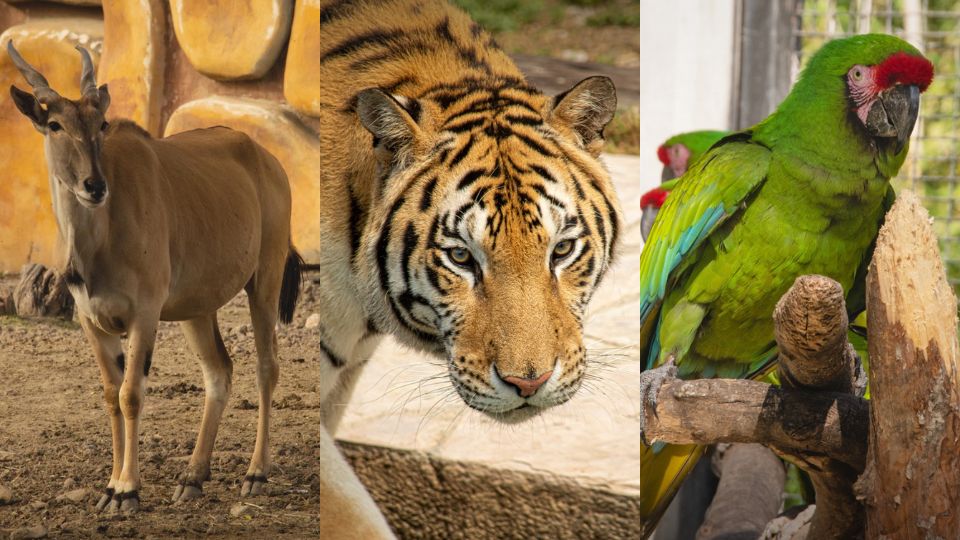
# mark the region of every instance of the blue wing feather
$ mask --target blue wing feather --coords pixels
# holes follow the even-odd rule
[[[743,204],[764,182],[769,165],[770,153],[767,147],[749,141],[749,133],[741,133],[728,137],[716,145],[677,182],[677,187],[668,197],[653,226],[641,256],[640,267],[641,293],[640,297],[641,333],[641,346],[648,361],[648,369],[654,366],[660,351],[657,328],[660,318],[658,309],[667,292],[684,274],[684,270],[697,258],[704,241],[724,222],[743,208]]]

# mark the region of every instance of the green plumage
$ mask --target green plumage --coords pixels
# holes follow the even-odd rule
[[[897,52],[920,57],[918,50],[894,36],[864,35],[829,42],[813,57],[788,96],[771,116],[752,128],[726,137],[715,145],[680,178],[657,217],[641,256],[641,344],[647,369],[674,357],[680,378],[755,376],[770,369],[776,356],[772,314],[777,301],[801,274],[821,274],[835,279],[847,291],[850,312],[863,311],[863,270],[892,194],[889,182],[901,166],[908,151],[873,139],[853,111],[847,88],[847,73],[854,65],[875,66]],[[657,453],[644,448],[641,457],[642,508],[656,520],[694,460],[682,458],[694,448],[674,449],[659,463]]]
[[[728,134],[726,131],[708,130],[697,130],[678,134],[671,137],[663,143],[663,147],[670,147],[677,144],[683,144],[690,152],[688,163],[692,165],[698,159],[715,143]]]

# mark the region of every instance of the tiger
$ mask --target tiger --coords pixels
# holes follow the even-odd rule
[[[321,538],[391,538],[388,524],[334,445],[332,439],[360,372],[384,335],[445,361],[449,379],[466,406],[506,423],[519,422],[570,399],[580,386],[588,365],[583,330],[585,307],[616,256],[622,215],[609,173],[600,159],[604,129],[614,116],[617,99],[613,82],[605,76],[589,77],[553,98],[532,87],[494,39],[464,12],[443,0],[335,0],[321,2],[319,68],[320,191],[319,334],[322,435],[321,464]]]

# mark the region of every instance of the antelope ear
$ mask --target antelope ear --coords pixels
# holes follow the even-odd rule
[[[10,91],[13,101],[20,112],[30,119],[36,129],[42,133],[46,134],[47,113],[42,107],[37,99],[32,93],[21,90],[15,86],[11,84]]]
[[[599,155],[603,144],[603,129],[613,118],[617,103],[616,91],[612,80],[604,76],[594,76],[582,80],[569,90],[556,96],[553,109],[550,114],[549,123],[563,132],[572,132],[578,139],[580,145],[594,155]]]
[[[98,108],[101,113],[105,115],[108,108],[111,100],[107,84],[102,84],[98,89]]]
[[[357,97],[356,110],[362,124],[373,136],[373,143],[375,147],[385,150],[392,154],[394,163],[405,164],[412,158],[414,144],[421,135],[421,131],[417,123],[420,115],[420,105],[418,101],[408,98],[392,96],[379,89],[373,88],[361,91]]]

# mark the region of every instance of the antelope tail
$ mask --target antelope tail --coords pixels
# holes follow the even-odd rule
[[[291,323],[293,319],[296,304],[299,296],[302,279],[302,272],[304,261],[300,255],[291,244],[289,250],[284,269],[280,295],[279,300],[279,318],[282,323],[287,324]]]

